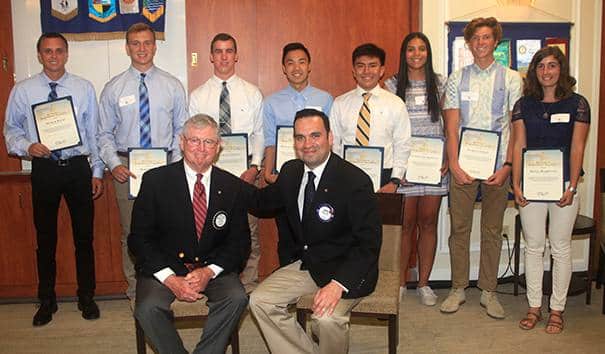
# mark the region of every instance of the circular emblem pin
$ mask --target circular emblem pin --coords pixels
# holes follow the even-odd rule
[[[326,203],[319,205],[319,206],[317,210],[317,214],[319,218],[322,222],[330,222],[333,220],[334,216],[334,208],[330,205]]]
[[[219,211],[214,215],[213,220],[213,225],[215,229],[221,229],[226,225],[227,219],[227,214],[223,211]]]

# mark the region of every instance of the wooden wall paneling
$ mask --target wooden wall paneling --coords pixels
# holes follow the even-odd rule
[[[3,132],[4,122],[4,115],[9,95],[14,83],[14,60],[12,30],[11,5],[11,0],[0,0],[0,111],[1,115],[0,120],[0,132]],[[16,157],[8,156],[3,134],[0,134],[0,171],[6,172],[13,171],[21,171],[21,166],[20,160]]]
[[[0,175],[0,187],[3,193],[0,202],[0,237],[0,242],[3,246],[0,250],[0,266],[4,271],[0,273],[0,298],[37,297],[36,235],[33,220],[30,178],[29,174],[15,174],[13,175]],[[95,203],[95,236],[94,243],[97,287],[96,295],[115,295],[125,293],[126,283],[122,273],[121,252],[121,231],[112,180],[107,174],[103,180],[105,193]],[[56,292],[58,296],[75,296],[77,288],[75,258],[70,217],[66,206],[63,201],[59,210],[58,227],[58,240],[56,256],[57,266]],[[16,222],[6,222],[12,220]]]
[[[212,67],[208,60],[210,40],[218,32],[229,32],[237,39],[239,59],[236,68],[237,74],[247,80],[258,85],[265,97],[287,85],[281,66],[281,50],[287,42],[301,41],[310,49],[312,60],[311,84],[337,96],[355,87],[352,71],[351,55],[354,47],[366,42],[373,42],[384,49],[387,53],[385,79],[396,73],[399,63],[399,50],[402,39],[408,32],[419,30],[420,0],[383,0],[369,4],[360,0],[338,0],[326,1],[310,0],[294,2],[286,2],[275,0],[245,0],[234,2],[221,2],[209,0],[186,0],[189,93],[204,82],[212,75]],[[274,221],[265,219],[259,225],[261,252],[259,275],[261,279],[270,274],[277,265],[276,243],[277,239]],[[198,65],[192,68],[191,64],[191,52],[198,52]]]
[[[2,221],[0,225],[0,242],[2,250],[0,254],[0,278],[0,296],[11,297],[29,296],[31,292],[31,284],[37,284],[37,275],[36,260],[31,251],[35,249],[35,238],[31,200],[31,187],[28,179],[11,176],[3,176],[0,180],[0,188],[2,192],[2,202],[0,202],[0,214]]]
[[[254,84],[258,84],[258,76],[257,65],[259,53],[257,49],[256,18],[256,0],[221,1],[213,0],[186,0],[187,41],[188,65],[188,88],[190,92],[205,82],[213,73],[212,65],[209,60],[210,46],[213,37],[218,33],[223,32],[231,34],[237,40],[239,61],[236,65],[237,75]],[[191,66],[191,53],[198,53],[198,66]]]
[[[259,53],[264,53],[259,58],[259,84],[264,94],[269,94],[282,88],[287,84],[281,69],[281,52],[284,45],[289,42],[298,41],[302,42],[310,49],[312,67],[311,80],[312,84],[337,96],[355,87],[352,71],[351,55],[354,48],[362,43],[373,42],[385,50],[387,54],[385,78],[396,72],[399,60],[399,47],[404,36],[411,30],[410,11],[411,0],[385,0],[368,5],[365,1],[334,0],[329,2],[317,1],[290,2],[286,5],[280,1],[259,1],[257,13],[259,39],[258,43]]]
[[[599,108],[600,116],[591,118],[593,122],[598,122],[597,146],[595,190],[594,195],[594,207],[593,216],[597,223],[597,230],[603,230],[603,210],[601,210],[601,193],[605,191],[601,191],[601,169],[605,168],[605,143],[602,141],[605,136],[605,65],[605,26],[602,26],[601,31],[601,54],[600,87]],[[593,257],[593,264],[598,264],[599,247],[595,247],[591,256]],[[605,5],[602,8],[602,19],[605,19]],[[602,239],[603,235],[600,231],[596,239]]]

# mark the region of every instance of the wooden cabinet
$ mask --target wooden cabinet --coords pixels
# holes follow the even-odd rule
[[[0,174],[0,189],[2,197],[0,202],[0,257],[0,298],[37,297],[36,239],[31,198],[30,176],[26,173]],[[121,233],[118,209],[111,176],[104,176],[104,194],[95,201],[94,242],[96,277],[96,295],[110,295],[123,294],[126,286],[122,271],[121,250]],[[57,296],[76,296],[77,289],[75,259],[70,216],[64,201],[62,200],[58,218],[57,272],[56,289]]]

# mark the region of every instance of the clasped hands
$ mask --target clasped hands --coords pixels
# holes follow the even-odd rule
[[[209,281],[211,280],[215,273],[208,267],[204,267],[202,268],[196,268],[185,276],[171,275],[165,279],[164,284],[173,292],[177,299],[181,301],[192,302],[199,300],[202,296],[201,292],[205,290]]]

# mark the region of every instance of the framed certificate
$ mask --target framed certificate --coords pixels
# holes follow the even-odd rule
[[[221,135],[221,150],[215,165],[239,178],[242,173],[248,169],[248,135],[245,133],[240,133],[236,134]]]
[[[294,147],[294,141],[293,137],[294,133],[294,129],[293,126],[279,126],[279,124],[276,128],[276,136],[275,171],[273,172],[279,173],[279,171],[285,162],[297,158]]]
[[[75,113],[71,96],[67,96],[53,100],[32,105],[32,110],[35,124],[40,143],[44,145],[51,151],[56,151],[80,145],[82,144]]]
[[[529,201],[546,202],[558,202],[563,194],[564,188],[563,165],[563,151],[560,149],[524,149],[522,155],[522,188],[524,197]]]
[[[384,148],[382,147],[361,146],[353,145],[344,145],[344,159],[349,162],[350,162],[365,172],[370,178],[373,184],[374,192],[381,188],[381,178],[384,162]]]
[[[135,178],[129,177],[128,183],[129,185],[129,199],[135,199],[138,194],[142,180],[143,174],[147,171],[154,168],[167,165],[168,159],[168,148],[128,148],[128,169],[137,177]]]
[[[440,185],[442,177],[441,174],[441,168],[443,164],[444,139],[441,137],[419,136],[411,136],[411,151],[408,160],[408,165],[405,177],[406,181],[413,184],[428,185]]]
[[[461,168],[470,176],[476,179],[482,180],[486,180],[494,173],[497,161],[499,150],[501,136],[501,132],[463,127],[461,130],[458,161]]]

